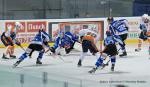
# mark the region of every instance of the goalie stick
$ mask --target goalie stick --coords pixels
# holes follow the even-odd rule
[[[62,58],[62,56],[55,53],[48,53],[48,55],[53,57],[54,58],[59,58],[61,60],[65,63],[72,63],[72,61],[67,61]],[[51,50],[47,50],[46,53],[49,51]]]
[[[65,63],[72,63],[72,61],[67,61],[63,59],[61,55],[56,55],[57,57]]]

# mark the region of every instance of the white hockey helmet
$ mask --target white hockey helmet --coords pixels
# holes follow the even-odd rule
[[[143,14],[142,16],[142,20],[144,23],[148,23],[149,22],[148,15],[149,14]]]
[[[144,14],[143,13],[142,18],[148,18],[148,14]]]
[[[15,26],[17,30],[19,28],[23,26],[22,25],[20,22],[15,22]]]

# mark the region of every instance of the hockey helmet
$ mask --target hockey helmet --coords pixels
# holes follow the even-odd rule
[[[142,20],[144,23],[148,23],[149,22],[148,15],[149,14],[143,14],[142,16]]]
[[[111,36],[111,32],[110,31],[106,31],[106,35],[109,36]]]
[[[113,17],[109,17],[108,16],[107,21],[114,21],[114,18]]]
[[[148,14],[144,14],[143,13],[142,18],[148,18]]]

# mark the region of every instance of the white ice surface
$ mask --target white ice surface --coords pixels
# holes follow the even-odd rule
[[[50,80],[47,87],[65,87],[63,82],[67,82],[69,83],[68,87],[117,87],[114,85],[118,84],[122,84],[127,86],[125,87],[149,87],[150,85],[150,57],[148,54],[148,45],[144,45],[142,48],[141,52],[135,52],[134,50],[136,47],[136,45],[127,45],[127,48],[128,56],[123,58],[120,58],[117,56],[115,71],[113,72],[110,71],[110,63],[109,66],[102,70],[97,70],[95,74],[89,74],[88,71],[92,69],[94,65],[96,60],[96,56],[86,56],[86,57],[83,62],[83,66],[81,67],[77,67],[78,59],[79,61],[80,52],[74,52],[70,54],[65,56],[61,56],[66,62],[62,61],[58,56],[52,57],[54,56],[48,56],[45,54],[42,60],[43,64],[44,65],[38,66],[37,67],[35,63],[38,55],[38,52],[34,52],[32,56],[32,59],[27,58],[16,68],[12,68],[12,65],[18,60],[16,59],[12,59],[8,60],[0,59],[0,87],[20,87],[19,83],[17,82],[20,80],[19,75],[24,73],[25,77],[25,82],[23,87],[31,87],[35,86],[39,87],[43,87],[42,82],[42,72],[47,72],[48,74],[48,79]],[[17,48],[16,50],[15,48],[15,54],[18,58],[24,52],[21,48]],[[4,48],[0,48],[0,56],[2,56],[3,51],[4,53]],[[109,81],[113,81],[112,83]],[[82,85],[79,84],[82,83]],[[36,84],[39,83],[38,85]]]

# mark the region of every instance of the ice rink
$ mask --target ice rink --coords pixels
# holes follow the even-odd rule
[[[18,60],[16,59],[12,59],[8,60],[0,59],[0,87],[149,87],[150,83],[150,57],[148,54],[148,45],[145,44],[140,52],[135,52],[134,50],[136,47],[136,45],[128,45],[127,43],[127,48],[128,56],[123,58],[120,58],[117,56],[115,71],[113,72],[110,71],[110,64],[102,70],[96,70],[98,71],[94,74],[89,74],[88,71],[91,70],[94,65],[96,60],[96,56],[91,56],[89,55],[84,59],[82,67],[77,67],[77,63],[79,59],[80,53],[75,51],[71,52],[70,54],[65,56],[61,56],[65,61],[65,62],[61,60],[58,56],[49,56],[45,54],[42,60],[43,64],[40,66],[36,66],[35,62],[38,55],[38,53],[34,51],[32,58],[30,59],[28,58],[23,61],[17,68],[12,68],[12,65]],[[18,48],[14,50],[18,58],[24,51],[21,48]],[[1,47],[0,51],[0,55],[1,57],[5,49]]]

